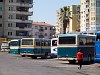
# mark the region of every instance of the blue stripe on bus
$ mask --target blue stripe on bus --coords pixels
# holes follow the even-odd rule
[[[76,56],[77,52],[77,48],[67,48],[61,47],[63,48],[58,48],[58,56],[63,57],[67,57],[65,56],[71,57]]]
[[[39,48],[21,48],[20,51],[20,53],[32,53],[37,54],[46,53],[46,52],[50,53],[50,48],[41,49]]]
[[[10,54],[19,54],[19,50],[17,49],[10,49]]]
[[[76,57],[77,52],[80,48],[81,49],[84,55],[84,57],[88,57],[88,56],[90,53],[93,58],[94,56],[94,47],[74,47],[70,48],[66,47],[60,47],[62,48],[58,48],[58,53],[57,51],[58,55],[58,56],[63,57],[68,57],[66,56],[71,57]]]

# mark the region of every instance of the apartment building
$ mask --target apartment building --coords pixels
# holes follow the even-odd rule
[[[72,5],[72,6],[67,6],[68,9],[70,10],[68,12],[70,12],[70,15],[65,15],[71,17],[69,18],[69,22],[66,28],[66,33],[76,32],[80,30],[80,5]],[[63,16],[63,13],[61,12],[61,8],[59,10],[57,10],[57,12],[56,12],[56,17],[57,19],[56,19],[56,34],[60,34],[60,33],[63,33],[64,28],[63,28],[63,20],[64,20],[64,16]],[[67,12],[66,12],[67,13]]]
[[[96,31],[100,30],[100,0],[81,0],[81,9],[80,13],[81,11],[80,25],[80,30],[83,31]]]
[[[32,25],[32,21],[27,18],[30,16],[32,16],[33,13],[30,11],[28,10],[33,7],[32,3],[33,5],[33,0],[0,0],[0,37],[13,38],[17,38],[28,37],[32,34],[28,34],[31,32],[32,28],[31,29]]]
[[[32,33],[31,31],[32,37],[37,38],[50,38],[51,39],[55,34],[55,26],[48,24],[44,22],[33,22],[32,25]]]
[[[68,31],[67,32],[71,33],[72,32],[76,32],[80,31],[80,5],[73,5],[71,6],[70,7],[70,15],[71,19],[70,17],[69,22]]]
[[[57,10],[56,15],[56,34],[60,34],[63,33],[63,16],[60,10]]]

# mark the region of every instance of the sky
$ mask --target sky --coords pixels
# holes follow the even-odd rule
[[[80,0],[33,0],[33,9],[32,7],[33,14],[30,19],[34,22],[45,22],[49,24],[54,25],[56,24],[56,11],[65,6],[78,5],[80,5]]]

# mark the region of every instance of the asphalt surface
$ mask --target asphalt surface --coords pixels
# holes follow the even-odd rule
[[[82,69],[80,70],[78,69],[78,65],[76,64],[70,64],[66,61],[62,61],[57,59],[39,59],[41,58],[37,59],[32,59],[28,57],[22,57],[19,55],[11,54],[3,52],[0,52],[0,75],[100,75],[100,64],[97,63],[88,65],[83,65]]]

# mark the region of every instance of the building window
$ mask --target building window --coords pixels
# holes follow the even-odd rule
[[[40,29],[42,29],[44,28],[40,26]]]
[[[45,27],[45,30],[47,30],[47,27]]]
[[[3,0],[0,0],[0,2],[3,2]]]
[[[2,11],[2,7],[0,7],[0,11]]]
[[[35,29],[38,29],[38,26],[35,26]]]
[[[0,27],[2,27],[2,24],[0,24]]]
[[[47,33],[45,33],[45,36],[47,36]]]
[[[36,37],[38,34],[38,32],[36,32],[35,35]]]
[[[13,0],[10,1],[13,2]]]
[[[8,23],[8,27],[12,27],[12,23]]]
[[[9,15],[9,19],[12,19],[12,15]]]
[[[2,15],[0,15],[0,19],[2,19]]]
[[[12,35],[12,32],[8,32],[8,35]]]
[[[9,0],[9,4],[11,2],[13,2],[13,0]]]
[[[50,27],[50,30],[52,30],[52,27]]]
[[[10,8],[9,6],[9,10],[10,12]]]
[[[13,11],[13,7],[9,7],[9,11]]]

